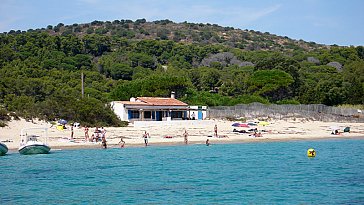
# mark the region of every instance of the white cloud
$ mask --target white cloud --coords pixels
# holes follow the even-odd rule
[[[272,13],[276,12],[281,6],[279,3],[278,5],[276,5],[266,8],[260,9],[262,10],[256,10],[252,12],[254,13],[250,13],[250,17],[251,16],[249,20],[252,22],[253,21],[255,21],[259,19],[267,16],[271,14]]]

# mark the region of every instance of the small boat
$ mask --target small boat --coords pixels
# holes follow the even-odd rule
[[[5,155],[8,151],[8,147],[3,143],[0,142],[0,156],[1,156]]]
[[[21,141],[19,149],[19,153],[24,155],[37,154],[47,154],[49,153],[51,148],[47,145],[47,132],[48,128],[27,128],[21,130]],[[42,134],[44,134],[44,136],[45,142],[40,141],[41,136],[32,134],[28,135],[27,131],[29,131],[30,130],[41,130]]]

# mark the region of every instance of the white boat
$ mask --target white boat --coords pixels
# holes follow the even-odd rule
[[[49,153],[51,148],[47,145],[47,134],[48,128],[26,128],[21,130],[21,141],[19,149],[19,153],[24,155],[37,154],[47,154]],[[46,140],[43,142],[40,140],[41,136],[40,135],[28,134],[27,132],[33,130],[40,130],[42,135],[43,133],[42,139]]]
[[[5,144],[0,142],[0,156],[4,155],[8,152],[8,148]]]

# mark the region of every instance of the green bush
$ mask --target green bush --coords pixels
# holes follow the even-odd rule
[[[284,99],[286,100],[281,100],[276,102],[276,104],[282,105],[283,104],[291,104],[298,105],[301,103],[299,101],[292,99]]]

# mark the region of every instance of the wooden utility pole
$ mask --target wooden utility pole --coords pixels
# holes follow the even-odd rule
[[[81,85],[82,89],[81,87],[82,91],[81,89],[82,98],[84,98],[84,75],[82,71],[81,73]]]

